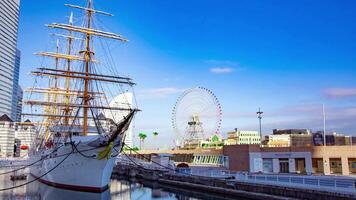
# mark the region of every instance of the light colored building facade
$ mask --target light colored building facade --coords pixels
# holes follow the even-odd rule
[[[15,123],[5,114],[0,117],[0,156],[3,157],[12,157],[14,152],[15,138]]]
[[[328,175],[332,174],[337,175],[356,175],[356,146],[318,146],[313,148],[312,153],[313,172]]]
[[[253,173],[261,173],[259,172],[268,173],[304,173],[311,174],[312,172],[311,153],[310,148],[294,147],[261,147],[257,145],[231,145],[224,147],[224,155],[229,157],[229,162],[230,170],[239,171],[247,171]]]
[[[30,148],[34,146],[36,141],[36,129],[34,125],[28,120],[24,121],[26,122],[20,124],[17,126],[17,130],[15,132],[15,139],[18,141],[17,144],[20,145],[20,156],[22,157],[27,155]]]
[[[291,145],[291,139],[290,135],[284,134],[280,135],[270,135],[266,136],[267,146],[272,147],[287,147]]]
[[[226,141],[226,144],[229,145],[233,145],[252,144],[260,144],[261,142],[259,133],[256,131],[242,131],[235,129],[236,130],[232,132],[228,132],[228,137]]]
[[[305,134],[281,134],[279,135],[272,135],[266,136],[267,146],[270,147],[289,147],[293,146],[294,147],[309,147],[313,145],[312,136],[313,135]]]
[[[0,115],[6,114],[13,119],[17,113],[13,113],[13,109],[16,104],[17,89],[15,91],[14,86],[17,88],[18,85],[18,67],[16,70],[16,59],[17,51],[16,47],[17,43],[18,19],[19,19],[19,8],[20,0],[1,0],[0,3]]]
[[[285,173],[315,174],[334,175],[356,175],[356,146],[325,146],[303,147],[261,147],[257,145],[226,145],[223,150],[223,154],[228,157],[229,169],[236,171],[246,171],[252,173],[272,173],[276,174]]]

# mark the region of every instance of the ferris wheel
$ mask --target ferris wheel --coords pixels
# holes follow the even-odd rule
[[[203,87],[196,87],[187,90],[179,97],[173,109],[172,116],[172,125],[174,130],[176,134],[176,145],[178,145],[184,141],[191,140],[198,140],[210,138],[209,137],[214,134],[219,134],[221,126],[222,116],[222,111],[221,106],[217,98],[212,91]]]

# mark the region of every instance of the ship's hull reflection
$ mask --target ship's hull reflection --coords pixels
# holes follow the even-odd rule
[[[53,187],[37,181],[35,183],[27,185],[25,190],[27,195],[31,195],[31,200],[64,200],[62,199],[69,200],[107,200],[116,199],[131,199],[131,193],[136,189],[144,187],[138,184],[133,184],[127,181],[112,180],[109,189],[101,193],[80,192],[78,191],[69,190]],[[34,179],[31,176],[30,179]]]
[[[38,182],[38,183],[28,185],[27,190],[28,192],[32,191],[33,193],[37,193],[36,197],[37,196],[39,200],[91,200],[111,200],[111,198],[110,189],[107,190],[101,193],[77,192],[79,191],[76,191],[57,188]]]
[[[187,199],[187,200],[194,199],[200,199],[198,198],[191,198],[189,194],[192,191],[174,191],[169,188],[161,187],[158,183],[135,180],[117,179],[111,179],[110,188],[104,192],[100,193],[95,193],[81,192],[57,188],[35,181],[25,186],[10,190],[0,192],[0,200],[4,199],[13,200],[17,199],[36,200],[119,200],[142,199],[160,199],[164,200]],[[28,176],[28,180],[13,182],[9,181],[9,176],[0,177],[0,188],[6,188],[18,185],[24,184],[29,181],[33,180],[33,176]],[[207,199],[218,199],[213,197]]]

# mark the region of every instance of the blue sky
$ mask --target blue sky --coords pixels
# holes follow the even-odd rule
[[[147,138],[146,147],[172,146],[174,134],[171,124],[171,112],[176,100],[185,89],[197,86],[202,86],[211,89],[219,99],[223,110],[222,133],[237,128],[243,130],[258,130],[258,123],[255,113],[260,106],[265,113],[263,124],[263,133],[268,134],[275,128],[309,128],[318,131],[322,126],[322,103],[325,103],[328,117],[327,131],[337,131],[341,133],[356,135],[356,69],[356,25],[356,2],[351,0],[336,1],[284,0],[261,1],[251,0],[196,0],[192,1],[138,0],[95,0],[96,8],[115,14],[113,18],[99,17],[111,31],[122,34],[131,40],[126,45],[114,44],[112,51],[119,70],[133,77],[138,84],[136,89],[139,106],[144,111],[139,114],[135,123],[135,131],[160,132],[162,140],[154,143],[151,135]],[[85,0],[60,0],[52,1],[42,0],[30,1],[22,0],[18,47],[22,52],[20,83],[23,86],[31,84],[28,73],[41,61],[33,53],[49,48],[51,41],[45,24],[56,22],[65,22],[70,10],[62,5],[66,3],[84,5]]]

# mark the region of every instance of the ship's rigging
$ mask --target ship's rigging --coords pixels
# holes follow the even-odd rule
[[[101,122],[96,118],[106,110],[110,111],[120,111],[129,113],[133,113],[138,110],[133,107],[126,108],[112,107],[108,103],[114,94],[122,93],[130,89],[135,84],[131,78],[123,76],[119,76],[116,72],[115,66],[109,66],[114,63],[111,55],[107,55],[111,60],[105,65],[101,60],[97,60],[95,37],[102,45],[102,39],[116,40],[122,42],[129,42],[123,36],[99,29],[96,26],[95,15],[114,16],[106,12],[94,9],[93,0],[88,0],[87,7],[83,7],[69,4],[65,4],[67,7],[81,11],[85,15],[81,23],[75,20],[72,12],[67,23],[54,23],[46,25],[50,28],[57,31],[53,36],[57,38],[55,51],[40,52],[36,54],[46,60],[52,60],[52,64],[45,63],[31,73],[36,77],[44,77],[48,79],[47,87],[37,87],[40,81],[36,80],[37,84],[33,87],[28,89],[29,97],[24,103],[29,106],[29,111],[22,114],[26,116],[32,116],[33,121],[40,127],[40,134],[44,139],[40,146],[44,146],[45,143],[55,137],[63,139],[74,134],[85,136],[96,131],[96,133],[101,134],[103,129]],[[105,52],[110,54],[110,50],[105,50]],[[64,38],[64,44],[60,42]],[[110,72],[106,74],[101,71]],[[63,129],[58,129],[58,127],[63,127]]]

